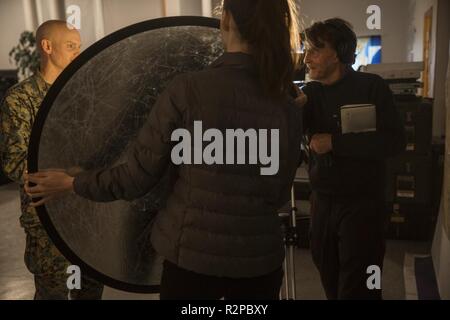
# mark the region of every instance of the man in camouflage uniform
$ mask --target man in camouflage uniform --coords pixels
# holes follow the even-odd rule
[[[101,299],[103,286],[95,281],[82,276],[81,281],[81,290],[68,290],[67,285],[67,269],[70,264],[61,254],[51,241],[40,222],[35,209],[29,206],[31,200],[24,191],[23,173],[27,170],[27,153],[32,127],[39,108],[51,85],[68,64],[77,57],[80,51],[81,43],[79,32],[74,29],[69,29],[65,21],[52,20],[46,22],[39,27],[36,34],[36,41],[40,56],[40,71],[29,78],[9,89],[1,105],[0,116],[1,159],[4,171],[9,178],[20,184],[21,211],[20,222],[26,233],[25,263],[29,271],[34,274],[36,291],[34,298],[38,300],[67,300],[70,292],[70,299]]]

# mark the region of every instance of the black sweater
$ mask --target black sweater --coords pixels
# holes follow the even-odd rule
[[[405,149],[405,135],[404,128],[394,104],[392,93],[383,79],[376,75],[349,70],[345,77],[334,84],[326,86],[318,82],[310,82],[303,90],[308,97],[308,102],[304,109],[304,129],[310,137],[317,133],[328,133],[332,135],[333,152],[320,156],[311,152],[309,171],[312,189],[318,192],[335,195],[351,195],[376,194],[383,197],[385,181],[385,159],[399,153]],[[342,134],[340,126],[340,106],[352,104],[368,104],[368,103],[376,105],[377,132]]]

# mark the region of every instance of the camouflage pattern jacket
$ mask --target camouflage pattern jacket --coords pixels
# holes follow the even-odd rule
[[[40,72],[36,74],[9,89],[6,94],[0,106],[0,135],[1,161],[2,167],[6,175],[12,180],[20,184],[21,208],[22,214],[20,218],[20,223],[23,228],[28,229],[40,226],[40,222],[35,209],[29,207],[30,199],[24,192],[22,175],[27,168],[27,155],[29,142],[32,128],[34,121],[42,102],[50,87],[44,80]]]

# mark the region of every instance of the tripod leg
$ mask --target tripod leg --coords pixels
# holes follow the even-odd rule
[[[294,246],[291,245],[289,249],[290,259],[290,270],[291,268],[290,276],[290,280],[291,294],[290,298],[294,300],[296,300],[296,289],[295,270],[295,257]]]
[[[289,286],[289,259],[287,247],[285,244],[285,257],[283,265],[285,274],[284,275],[284,283],[282,291],[284,291],[284,296],[282,296],[282,298],[288,300],[289,298],[290,293]]]
[[[285,230],[285,259],[283,264],[285,273],[284,278],[284,285],[285,299],[289,300],[291,299],[296,300],[296,292],[295,269],[295,247],[297,243],[296,213],[297,209],[295,205],[295,193],[294,186],[292,186],[291,193],[291,213],[287,221]]]
[[[297,211],[295,199],[295,192],[294,185],[292,185],[291,192],[291,221],[290,219],[291,225],[291,232],[290,236],[291,238],[289,242],[290,268],[291,269],[290,274],[291,280],[290,278],[291,292],[292,293],[291,298],[296,301],[296,292],[295,269],[295,252],[294,250],[297,243],[297,239],[296,214]]]

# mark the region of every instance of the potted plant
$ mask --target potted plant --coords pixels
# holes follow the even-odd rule
[[[23,80],[24,79],[30,76],[34,73],[39,69],[39,55],[36,49],[36,39],[33,32],[25,31],[20,35],[19,44],[12,49],[9,54],[10,60],[13,60],[18,69],[19,75],[19,79]]]

